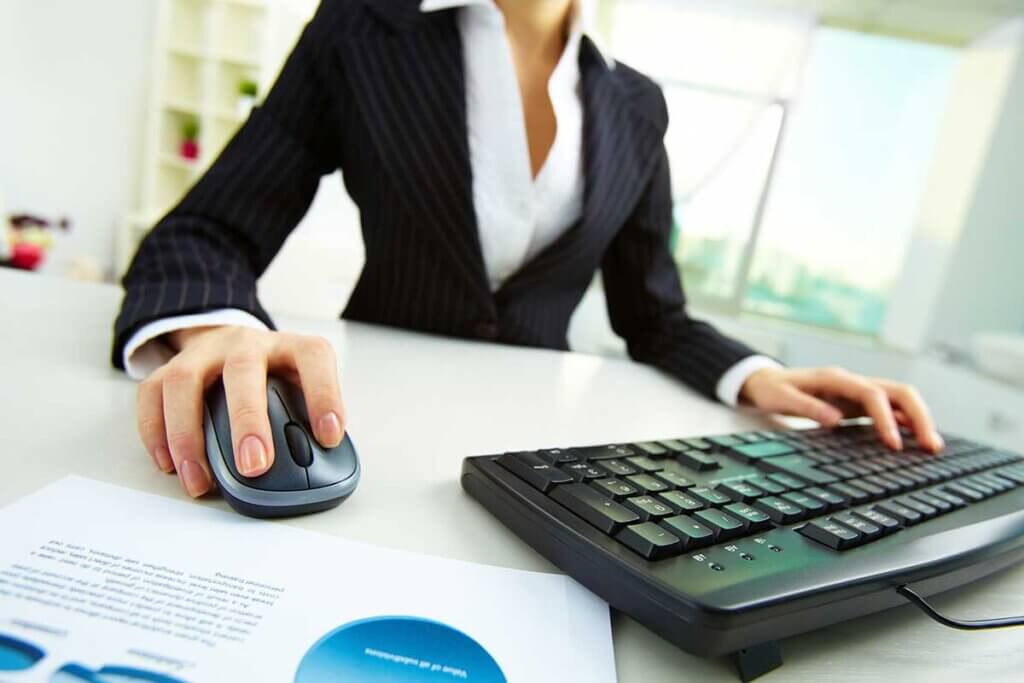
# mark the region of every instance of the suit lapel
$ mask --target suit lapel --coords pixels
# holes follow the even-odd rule
[[[647,183],[662,137],[656,125],[636,111],[614,68],[609,66],[590,40],[584,36],[580,50],[581,85],[584,111],[583,149],[585,181],[583,215],[581,220],[507,280],[499,292],[499,300],[507,291],[530,285],[539,279],[550,276],[555,269],[562,271],[577,263],[592,263],[601,257],[610,240],[630,216]]]
[[[358,104],[362,108],[386,173],[395,183],[404,199],[449,249],[458,270],[489,307],[493,304],[482,256],[472,192],[472,174],[468,144],[462,46],[454,11],[421,14],[415,0],[374,0],[366,5],[392,28],[338,45]]]

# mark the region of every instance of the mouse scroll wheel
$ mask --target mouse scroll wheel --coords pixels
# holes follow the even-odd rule
[[[285,425],[285,435],[292,459],[301,467],[309,467],[313,461],[313,453],[308,439],[303,429],[297,424],[293,422]]]

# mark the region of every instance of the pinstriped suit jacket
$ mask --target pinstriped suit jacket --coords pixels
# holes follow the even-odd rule
[[[342,317],[433,333],[566,350],[568,321],[597,270],[601,270],[612,327],[626,340],[632,358],[658,366],[711,397],[721,374],[754,351],[686,315],[679,274],[668,248],[672,208],[669,169],[663,139],[668,120],[664,97],[652,81],[621,63],[610,68],[586,38],[579,53],[584,114],[585,197],[582,220],[492,292],[485,271],[474,212],[460,36],[453,11],[420,14],[418,0],[323,0],[267,97],[196,186],[144,239],[123,281],[126,293],[115,327],[113,363],[121,368],[124,345],[138,327],[163,317],[238,307],[273,325],[256,298],[255,283],[310,204],[322,176],[340,168],[348,191],[361,210],[366,263]]]

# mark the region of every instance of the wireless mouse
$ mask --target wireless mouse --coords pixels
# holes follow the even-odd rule
[[[224,497],[233,509],[245,515],[263,518],[293,516],[317,512],[335,507],[355,490],[360,477],[359,459],[348,433],[336,448],[324,448],[318,444],[313,434],[301,391],[297,386],[270,376],[267,383],[267,402],[275,456],[272,467],[261,476],[250,478],[241,475],[237,469],[233,450],[228,409],[223,383],[219,380],[207,391],[204,409],[204,425],[206,448],[211,471]]]

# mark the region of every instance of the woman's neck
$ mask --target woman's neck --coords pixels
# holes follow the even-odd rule
[[[506,29],[511,42],[530,55],[523,55],[529,59],[558,59],[564,49],[567,30],[573,6],[574,0],[494,0],[505,17]]]

